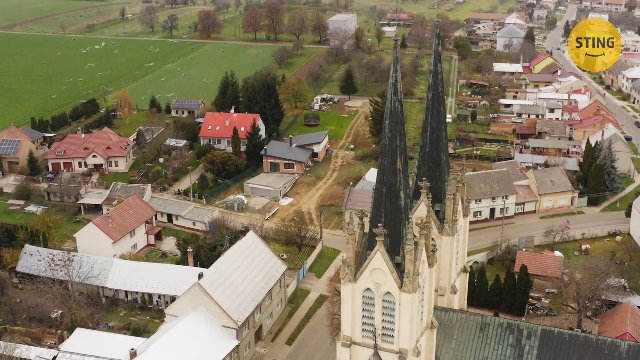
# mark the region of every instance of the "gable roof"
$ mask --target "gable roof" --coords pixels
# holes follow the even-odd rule
[[[607,106],[603,104],[601,100],[595,98],[593,101],[579,111],[578,113],[581,118],[585,118],[590,117],[596,115],[606,115],[609,117],[614,117],[613,113],[609,110]]]
[[[488,359],[505,360],[509,359],[528,360],[567,359],[606,359],[629,360],[640,358],[640,345],[634,343],[561,329],[548,327],[521,321],[516,321],[503,318],[483,315],[460,310],[435,307],[434,316],[438,323],[435,356],[439,360],[467,360]]]
[[[558,278],[562,275],[564,257],[561,256],[549,255],[542,253],[527,252],[523,251],[518,251],[516,257],[514,268],[515,273],[519,271],[521,265],[526,265],[530,274],[534,275]]]
[[[112,183],[106,196],[102,203],[106,205],[113,205],[116,200],[120,197],[126,199],[131,197],[137,195],[143,198],[147,196],[146,195],[151,193],[151,184],[129,184],[117,182]]]
[[[566,136],[567,130],[566,122],[562,120],[544,119],[538,119],[536,123],[536,133],[545,133],[549,135],[556,136]]]
[[[257,122],[259,125],[262,121],[259,114],[241,113],[207,112],[205,115],[200,131],[199,136],[207,138],[231,138],[233,134],[233,127],[237,128],[240,139],[246,139],[247,135],[246,135],[250,130],[253,123]]]
[[[136,348],[146,340],[145,338],[81,328],[76,328],[70,336],[59,347],[60,352],[56,360],[63,360],[87,359],[86,355],[90,359],[129,359],[129,349]]]
[[[30,138],[32,142],[39,139],[43,137],[45,135],[41,132],[36,130],[29,127],[24,127],[20,128],[21,132]]]
[[[0,155],[6,156],[9,155],[17,155],[21,146],[23,140],[17,139],[11,139],[4,138],[0,139]]]
[[[136,360],[159,360],[194,359],[223,360],[238,345],[238,341],[231,330],[223,328],[214,316],[210,314],[201,306],[175,319],[166,322],[148,339],[138,347]]]
[[[630,68],[631,66],[625,61],[621,59],[620,58],[613,66],[606,70],[604,71],[613,75],[617,75],[621,74],[621,72],[626,70]]]
[[[225,252],[210,268],[206,270],[202,279],[198,282],[201,286],[215,301],[238,325],[242,324],[285,272],[287,267],[282,261],[255,232],[249,231],[246,235]]]
[[[578,120],[567,121],[567,125],[571,126],[574,129],[580,129],[592,127],[594,125],[600,125],[603,129],[606,123],[613,125],[613,126],[620,131],[622,131],[622,129],[618,123],[614,118],[609,117],[605,115],[596,115],[584,118],[582,117]]]
[[[127,138],[120,136],[110,129],[106,127],[95,132],[86,134],[80,133],[75,133],[67,135],[63,140],[54,143],[49,150],[42,155],[42,159],[79,158],[85,158],[94,152],[104,158],[117,157],[124,157],[129,154],[133,146],[133,142]],[[58,155],[59,151],[63,155]]]
[[[51,360],[55,358],[58,353],[58,350],[31,346],[17,343],[13,343],[2,341],[0,341],[0,354],[15,357],[19,359],[38,360]]]
[[[535,194],[531,188],[530,185],[526,184],[528,185],[515,185],[516,191],[516,203],[523,203],[528,202],[537,201],[537,198]]]
[[[598,335],[629,341],[640,342],[640,311],[636,305],[632,303],[623,303],[607,311],[601,315],[599,317]]]
[[[502,20],[506,19],[509,15],[510,14],[496,13],[471,13],[467,19],[478,20]]]
[[[200,108],[204,107],[204,104],[202,100],[186,100],[176,99],[172,101],[171,106],[172,109],[183,109],[191,111],[195,111],[200,109]]]
[[[152,196],[149,201],[149,204],[157,211],[181,216],[186,219],[205,223],[212,219],[216,215],[216,210],[197,206],[195,204],[185,201],[155,196]]]
[[[560,167],[552,167],[548,168],[542,168],[530,170],[537,186],[538,193],[541,195],[562,192],[573,191],[574,189],[566,175],[565,171]]]
[[[290,146],[289,143],[281,142],[282,141],[271,140],[266,147],[262,150],[261,154],[264,156],[269,156],[289,160],[304,162],[308,161],[312,154],[314,150],[308,148],[295,146]]]
[[[493,71],[496,72],[523,73],[523,69],[521,64],[509,63],[493,63]]]
[[[94,225],[115,242],[119,240],[144,223],[156,214],[156,210],[139,195],[134,195],[116,206],[108,213],[100,216],[92,221],[93,226]]]
[[[296,135],[292,136],[292,141],[294,145],[300,146],[314,144],[322,143],[328,135],[329,131],[325,130],[326,131],[315,132],[306,134]]]
[[[498,31],[496,35],[497,37],[514,38],[523,38],[525,33],[521,29],[514,25],[511,24],[504,27],[500,30]]]
[[[354,210],[363,210],[370,211],[371,209],[373,198],[373,188],[367,189],[357,189],[348,187],[346,193],[345,198],[343,202],[343,210],[351,209]]]
[[[491,170],[468,173],[466,175],[466,192],[467,198],[471,200],[482,199],[511,195],[515,195],[516,193],[512,178],[509,173],[510,169],[502,168],[504,169]]]
[[[556,81],[557,79],[557,75],[553,74],[545,73],[532,73],[530,74],[524,74],[523,76],[530,82],[539,82],[552,83]]]

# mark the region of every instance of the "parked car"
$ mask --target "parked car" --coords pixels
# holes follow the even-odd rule
[[[627,134],[625,134],[624,137],[625,140],[629,142],[633,141],[633,137],[631,135]]]
[[[448,114],[446,116],[446,123],[452,123],[452,115]]]
[[[634,121],[634,125],[639,128],[640,128],[640,121]]]
[[[46,180],[49,181],[54,181],[57,176],[58,175],[56,171],[49,171],[45,176]]]

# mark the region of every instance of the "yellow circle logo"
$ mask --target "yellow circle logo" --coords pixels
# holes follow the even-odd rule
[[[622,51],[622,44],[621,35],[613,24],[601,18],[592,18],[582,21],[576,25],[570,34],[568,41],[568,51],[572,60],[580,69],[592,72],[600,72],[606,70],[616,63]]]

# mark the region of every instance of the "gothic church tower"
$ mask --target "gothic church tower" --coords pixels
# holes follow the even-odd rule
[[[437,322],[433,317],[434,305],[466,309],[467,272],[466,259],[468,228],[468,208],[464,200],[464,177],[458,172],[451,171],[449,166],[439,25],[436,22],[436,33],[422,133],[415,180],[409,178],[401,77],[397,37],[394,43],[383,126],[377,177],[370,219],[369,233],[364,233],[364,212],[345,226],[349,250],[344,258],[341,275],[341,332],[337,341],[337,359],[342,360],[394,359],[403,360],[435,359]]]

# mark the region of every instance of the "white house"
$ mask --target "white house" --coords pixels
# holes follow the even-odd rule
[[[160,222],[166,223],[193,230],[202,231],[207,231],[209,224],[215,217],[216,211],[212,209],[198,206],[191,202],[155,196],[151,196],[149,203],[157,212],[155,219]]]
[[[518,52],[519,50],[525,34],[525,32],[517,26],[511,24],[506,26],[497,32],[496,37],[497,42],[496,47],[497,51],[510,52]]]
[[[125,335],[116,333],[106,332],[82,328],[76,328],[73,332],[59,347],[59,352],[56,360],[96,359],[111,360],[120,360],[133,359],[130,355],[130,349],[135,349],[146,340],[145,338]]]
[[[328,35],[331,43],[345,41],[351,37],[354,33],[356,29],[357,25],[357,15],[354,13],[341,13],[335,15],[327,20],[328,26]]]
[[[287,266],[267,245],[254,231],[250,231],[229,249],[208,269],[204,273],[201,279],[193,285],[169,307],[165,309],[166,319],[170,321],[198,307],[202,307],[215,318],[225,328],[233,332],[239,343],[238,360],[250,359],[255,352],[256,343],[265,337],[286,305],[286,297],[285,273]]]
[[[186,117],[190,115],[196,116],[204,110],[205,106],[204,102],[201,100],[186,100],[174,99],[171,104],[171,116],[176,117]]]
[[[201,145],[209,144],[218,149],[224,150],[228,152],[232,152],[232,138],[234,128],[237,129],[241,142],[241,151],[245,150],[247,135],[255,121],[259,129],[260,134],[264,139],[266,136],[266,131],[265,126],[259,114],[237,113],[232,109],[230,113],[214,112],[207,112],[201,126],[199,136]]]
[[[640,52],[640,35],[632,31],[626,31],[621,33],[622,42],[623,46],[623,51],[630,52]]]
[[[498,169],[496,170],[491,170],[468,173],[466,175],[466,192],[467,198],[470,202],[470,222],[489,221],[504,217],[507,218],[515,215],[516,191],[513,180],[508,169]]]
[[[110,257],[116,257],[130,253],[136,253],[148,245],[154,245],[156,239],[161,240],[161,233],[155,226],[154,216],[156,212],[154,208],[145,201],[140,196],[136,195],[125,200],[107,213],[100,216],[74,234],[77,244],[78,252],[95,255]]]
[[[640,245],[640,197],[635,199],[632,205],[632,208],[630,222],[630,234],[635,241]]]
[[[602,5],[605,11],[616,13],[620,13],[624,12],[625,7],[625,0],[603,0]]]
[[[621,72],[619,80],[620,80],[620,87],[622,91],[626,93],[630,93],[631,91],[632,82],[636,80],[640,79],[640,66],[637,66],[630,68]]]

